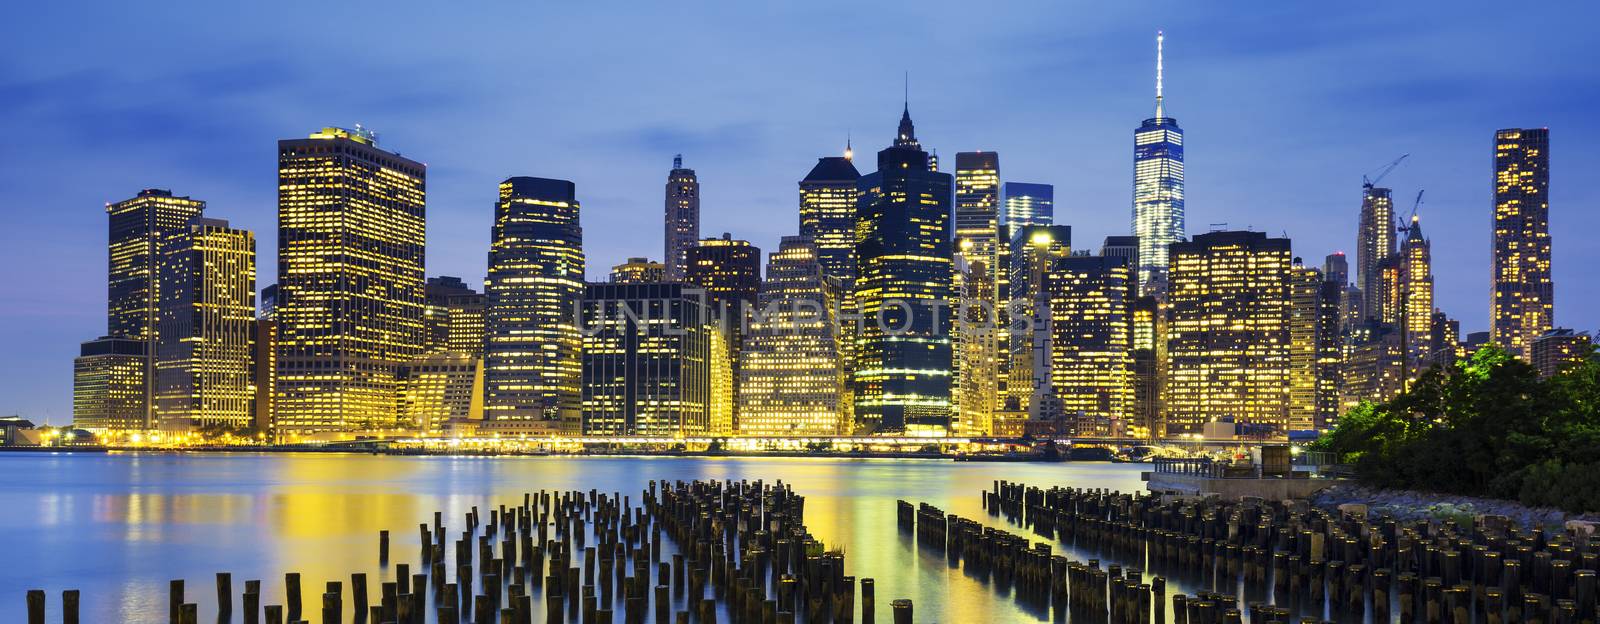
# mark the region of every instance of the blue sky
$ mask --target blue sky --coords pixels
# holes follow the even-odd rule
[[[1427,189],[1421,213],[1433,245],[1439,305],[1471,331],[1488,328],[1491,138],[1496,127],[1549,126],[1552,133],[1552,210],[1558,324],[1594,330],[1600,250],[1585,235],[1600,229],[1600,192],[1586,182],[1596,171],[1600,82],[1590,27],[1600,9],[1589,3],[1329,3],[803,2],[228,3],[175,1],[158,3],[35,3],[13,8],[0,36],[0,267],[0,410],[58,423],[70,420],[71,363],[79,342],[105,332],[105,204],[152,186],[207,200],[208,214],[257,231],[261,286],[275,279],[275,142],[330,125],[363,124],[380,132],[382,145],[428,164],[428,272],[482,282],[496,182],[514,174],[572,179],[580,196],[591,277],[630,255],[661,256],[662,185],[675,152],[700,173],[704,236],[729,231],[768,250],[797,229],[795,185],[819,156],[836,154],[850,133],[861,155],[888,144],[900,111],[902,72],[910,71],[911,110],[922,142],[952,160],[957,150],[998,150],[1004,180],[1056,184],[1057,222],[1072,225],[1079,247],[1128,230],[1133,129],[1152,111],[1154,32],[1167,31],[1167,110],[1185,127],[1189,233],[1220,224],[1290,235],[1296,253],[1310,259],[1353,248],[1362,175],[1407,152],[1412,157],[1386,180],[1405,212],[1419,189]]]

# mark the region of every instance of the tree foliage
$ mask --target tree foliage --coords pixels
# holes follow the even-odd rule
[[[1600,511],[1600,365],[1590,356],[1547,379],[1541,379],[1533,367],[1490,345],[1452,368],[1434,368],[1421,375],[1407,391],[1387,402],[1363,404],[1349,411],[1336,428],[1314,443],[1317,448],[1338,453],[1355,466],[1359,479],[1373,485],[1519,500],[1528,505],[1561,507],[1570,511]]]

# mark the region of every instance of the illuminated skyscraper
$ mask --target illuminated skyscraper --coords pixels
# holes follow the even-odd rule
[[[1051,338],[1051,386],[1066,419],[1073,424],[1072,434],[1079,436],[1119,436],[1125,433],[1133,408],[1132,314],[1135,295],[1132,271],[1125,258],[1101,256],[1074,256],[1056,260],[1046,278]]]
[[[665,266],[661,263],[652,261],[642,257],[629,257],[625,263],[613,266],[608,279],[611,283],[651,283],[665,281]]]
[[[1352,329],[1342,372],[1339,412],[1341,416],[1364,402],[1382,402],[1394,398],[1405,388],[1405,345],[1397,326],[1368,320]]]
[[[1415,378],[1425,368],[1432,341],[1432,330],[1434,307],[1434,279],[1431,270],[1431,244],[1423,236],[1419,218],[1413,214],[1399,258],[1401,289],[1400,316],[1399,322],[1404,336],[1410,378]]]
[[[1290,392],[1289,425],[1290,430],[1308,430],[1325,428],[1326,424],[1337,418],[1338,386],[1342,339],[1339,327],[1339,298],[1342,288],[1340,284],[1328,281],[1318,269],[1304,266],[1297,257],[1290,276],[1289,373]]]
[[[1443,368],[1451,366],[1463,356],[1461,352],[1461,338],[1459,321],[1449,318],[1443,311],[1434,311],[1430,328],[1429,351],[1425,366],[1430,366]]]
[[[860,178],[861,195],[856,213],[857,275],[853,292],[863,320],[853,377],[856,418],[864,427],[879,431],[941,436],[949,431],[951,415],[951,323],[948,305],[954,295],[952,284],[951,176],[927,169],[928,155],[918,147],[908,113],[903,115],[895,144],[878,153],[878,171]]]
[[[1029,412],[1032,397],[1049,389],[1048,344],[1049,298],[1044,286],[1046,277],[1055,261],[1071,254],[1071,226],[1034,225],[1020,227],[1009,241],[1009,267],[1010,299],[1017,303],[1011,311],[1023,313],[1010,319],[1008,352],[1010,361],[1006,371],[1007,381],[1002,397],[1007,411]],[[1036,361],[1045,365],[1035,367]]]
[[[1493,291],[1491,330],[1493,341],[1515,356],[1528,359],[1531,341],[1553,328],[1553,284],[1551,276],[1551,245],[1548,220],[1549,200],[1549,133],[1547,128],[1498,130],[1495,137],[1493,268]]]
[[[1016,182],[1005,182],[1002,186],[1002,200],[1001,221],[1004,226],[1003,231],[1002,242],[1009,241],[1020,228],[1041,225],[1051,225],[1053,221],[1053,185]]]
[[[958,253],[954,260],[953,286],[957,293],[952,340],[954,379],[952,390],[953,414],[952,431],[959,436],[989,436],[996,431],[996,413],[1000,406],[1001,355],[1009,355],[1009,349],[1002,349],[994,296],[995,290],[992,272],[988,263],[974,259],[981,252],[968,255]],[[973,240],[967,239],[957,243],[970,252],[976,246]],[[1010,431],[1007,427],[1001,426],[1000,431]]]
[[[188,432],[208,427],[249,428],[255,420],[252,347],[256,309],[256,250],[253,232],[232,228],[224,220],[197,218],[186,228],[172,234],[163,245],[162,280],[157,348],[154,360],[156,413],[160,430]]]
[[[1384,319],[1388,292],[1383,277],[1383,265],[1396,253],[1397,245],[1393,203],[1390,189],[1366,184],[1358,226],[1356,255],[1359,286],[1363,294],[1363,302],[1360,320]]]
[[[1135,161],[1133,199],[1133,234],[1139,237],[1140,248],[1137,277],[1141,294],[1159,294],[1165,291],[1170,245],[1185,237],[1183,132],[1176,119],[1166,116],[1163,97],[1163,70],[1162,47],[1164,35],[1158,32],[1156,95],[1155,116],[1145,120],[1135,134]]]
[[[108,258],[108,337],[142,340],[146,357],[145,370],[139,378],[146,386],[141,401],[145,413],[136,429],[154,428],[154,372],[151,365],[157,349],[160,294],[164,279],[162,272],[163,245],[168,238],[188,227],[189,222],[203,213],[205,202],[187,197],[179,197],[164,189],[144,189],[133,198],[106,206],[109,219]]]
[[[254,336],[251,345],[251,375],[253,395],[251,410],[253,427],[261,435],[275,435],[275,396],[276,360],[278,336],[278,324],[275,319],[260,317],[253,322],[252,329]]]
[[[1156,439],[1165,436],[1162,397],[1165,375],[1166,349],[1166,327],[1165,312],[1159,300],[1149,295],[1135,300],[1132,308],[1130,354],[1132,362],[1133,388],[1131,415],[1127,433],[1129,437]],[[1128,256],[1130,264],[1134,257]]]
[[[713,430],[725,419],[731,428],[740,425],[735,399],[738,395],[741,356],[748,317],[754,305],[761,286],[761,251],[747,241],[734,239],[726,232],[721,238],[701,240],[697,246],[685,250],[684,282],[704,289],[709,301],[713,321],[718,331],[717,342],[723,349],[713,361],[714,369],[719,372],[725,367],[727,372],[713,377]]]
[[[845,388],[835,308],[839,294],[838,281],[825,275],[810,237],[786,235],[768,261],[766,281],[762,285],[756,315],[745,341],[740,364],[739,407],[739,433],[746,435],[833,435],[850,433],[849,402]]]
[[[682,167],[682,156],[677,154],[667,180],[665,194],[664,254],[667,280],[682,281],[684,274],[684,254],[699,241],[700,205],[700,189],[696,171]]]
[[[279,341],[276,408],[280,431],[355,431],[395,427],[398,423],[395,402],[395,368],[420,353],[424,342],[425,165],[378,148],[376,135],[359,127],[349,130],[329,127],[302,139],[279,140],[278,281]]]
[[[473,425],[482,420],[484,384],[482,361],[475,355],[459,351],[439,351],[420,356],[398,369],[398,409],[403,423],[425,435],[445,434],[451,424]]]
[[[425,290],[425,324],[427,328],[427,342],[424,353],[443,351],[459,351],[482,357],[484,344],[486,296],[466,286],[460,278],[449,276],[440,276],[427,279]]]
[[[79,357],[74,360],[73,426],[99,434],[110,432],[138,432],[148,429],[147,377],[149,369],[146,352],[147,340],[106,336],[82,343]]]
[[[819,158],[817,163],[799,183],[800,236],[810,237],[814,241],[824,274],[848,284],[854,277],[856,267],[855,252],[855,210],[859,192],[857,185],[860,176],[847,149],[847,156]]]
[[[1204,422],[1231,415],[1235,422],[1269,426],[1281,431],[1288,425],[1289,401],[1290,241],[1250,231],[1223,231],[1197,235],[1189,242],[1172,244],[1169,304],[1167,391],[1165,395],[1168,434],[1201,433]]]
[[[956,159],[955,186],[955,223],[956,252],[973,264],[982,262],[992,275],[998,275],[998,264],[1000,237],[999,214],[999,193],[1000,189],[999,158],[997,152],[958,152]],[[996,285],[999,279],[991,278]]]
[[[579,202],[572,181],[515,176],[500,183],[486,277],[485,420],[540,421],[572,434],[580,429],[579,389],[581,336],[575,323],[577,302],[583,293],[585,264]]]
[[[676,282],[655,283],[588,283],[582,302],[582,391],[583,433],[593,435],[627,434],[673,436],[706,434],[711,430],[712,376],[716,329],[711,321],[709,308],[698,289]]]
[[[730,234],[724,233],[721,238],[702,239],[697,245],[685,251],[684,281],[705,289],[716,313],[738,314],[744,308],[754,306],[761,285],[760,250],[748,241],[732,239]]]

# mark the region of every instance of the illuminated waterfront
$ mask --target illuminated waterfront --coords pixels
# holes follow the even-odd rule
[[[376,568],[377,531],[388,528],[397,537],[394,563],[409,562],[414,528],[438,509],[456,521],[472,507],[520,501],[522,491],[602,488],[636,496],[650,479],[782,479],[807,498],[806,522],[822,541],[843,546],[853,575],[876,578],[884,620],[889,598],[913,598],[921,621],[983,621],[986,614],[998,614],[1004,621],[1037,619],[1012,599],[946,565],[944,558],[923,554],[895,528],[895,499],[925,501],[966,517],[986,520],[978,494],[998,478],[1041,485],[1139,489],[1139,464],[994,464],[925,460],[843,460],[800,458],[688,458],[532,457],[502,458],[410,457],[324,454],[55,454],[11,453],[0,455],[0,468],[14,477],[0,487],[0,529],[11,535],[10,564],[0,571],[0,621],[24,621],[23,590],[40,587],[50,592],[51,621],[57,621],[61,589],[81,588],[85,622],[145,622],[165,619],[167,581],[184,577],[203,614],[214,609],[213,575],[231,571],[237,589],[245,579],[262,579],[264,596],[282,597],[284,572],[301,572],[307,589],[365,571],[377,582],[393,580],[394,568]]]

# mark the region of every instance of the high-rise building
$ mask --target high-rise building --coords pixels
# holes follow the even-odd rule
[[[1011,302],[1010,311],[1007,380],[1002,397],[1004,411],[1029,413],[1032,397],[1049,390],[1048,346],[1049,298],[1045,288],[1046,277],[1056,260],[1071,255],[1071,227],[1064,225],[1033,225],[1020,227],[1009,241],[1008,264]],[[1036,361],[1044,365],[1035,366]]]
[[[836,312],[840,289],[838,280],[826,276],[813,240],[805,236],[785,236],[769,258],[766,281],[762,284],[755,318],[746,337],[740,364],[739,405],[739,433],[746,435],[831,435],[851,433],[849,394],[845,388]]]
[[[853,280],[856,268],[855,249],[855,211],[859,191],[857,186],[860,175],[852,161],[853,155],[848,149],[845,156],[822,157],[799,183],[799,199],[800,235],[811,238],[814,242],[824,274],[847,284]]]
[[[254,233],[230,227],[226,220],[196,218],[184,229],[174,232],[163,245],[162,280],[159,314],[157,349],[154,360],[156,415],[162,431],[189,432],[210,428],[250,429],[255,421],[252,351],[256,313],[256,250]]]
[[[1528,359],[1530,342],[1554,327],[1553,284],[1551,274],[1551,245],[1548,220],[1549,202],[1549,133],[1547,128],[1497,130],[1495,138],[1493,268],[1493,291],[1491,330],[1493,341],[1512,355]]]
[[[579,204],[572,181],[531,177],[512,177],[500,183],[486,277],[485,419],[492,421],[539,421],[567,433],[576,433],[580,426],[580,352],[583,341],[576,323],[575,307],[584,290],[585,262]]]
[[[80,355],[74,361],[73,426],[100,435],[107,433],[136,433],[149,428],[147,402],[148,385],[146,380],[149,370],[146,352],[147,340],[107,336],[81,344]]]
[[[460,351],[438,351],[419,356],[398,369],[398,410],[404,423],[424,435],[438,435],[446,433],[453,424],[469,425],[482,420],[484,385],[482,361],[476,355]]]
[[[1132,231],[1139,239],[1138,284],[1142,294],[1159,294],[1164,292],[1171,244],[1185,239],[1183,132],[1175,119],[1167,116],[1164,105],[1162,47],[1165,34],[1158,33],[1155,116],[1145,120],[1135,133],[1135,151]]]
[[[1434,306],[1434,279],[1431,270],[1431,243],[1423,236],[1419,218],[1413,214],[1399,258],[1401,288],[1400,325],[1406,349],[1408,373],[1411,378],[1418,376],[1427,366],[1427,360],[1431,349]]]
[[[279,322],[276,423],[280,430],[303,432],[371,430],[398,426],[395,402],[395,368],[420,353],[424,342],[425,165],[379,148],[376,135],[359,127],[353,130],[327,127],[305,139],[279,140],[278,274]]]
[[[678,281],[683,280],[685,253],[699,241],[700,205],[700,188],[696,172],[683,167],[681,154],[674,157],[673,169],[669,173],[665,189],[664,252],[667,280]]]
[[[713,393],[712,429],[717,430],[726,421],[728,427],[738,428],[739,424],[738,404],[740,367],[745,332],[761,286],[761,250],[747,241],[734,239],[726,232],[721,238],[705,239],[685,252],[684,282],[704,289],[718,335],[714,338],[721,349],[712,361],[715,371]]]
[[[1340,297],[1344,287],[1339,282],[1331,281],[1317,269],[1306,266],[1296,257],[1290,280],[1290,324],[1289,331],[1290,363],[1290,389],[1289,426],[1291,430],[1325,429],[1329,423],[1337,419],[1339,378],[1342,359],[1343,334],[1340,329]]]
[[[260,317],[253,322],[252,329],[254,336],[251,345],[251,375],[253,395],[251,408],[252,416],[252,426],[261,436],[275,436],[276,429],[275,416],[275,389],[278,325],[275,319]]]
[[[1381,402],[1389,400],[1403,391],[1405,383],[1405,347],[1397,326],[1372,321],[1368,321],[1355,326],[1350,335],[1342,375],[1339,412],[1341,416],[1364,402]]]
[[[163,247],[167,239],[186,228],[193,219],[202,215],[206,202],[176,195],[165,189],[144,189],[131,199],[106,205],[109,223],[108,242],[108,336],[144,341],[145,369],[139,378],[146,386],[141,398],[144,414],[139,429],[154,428],[154,389],[155,377],[152,363],[157,350],[160,295],[164,279],[162,272]]]
[[[704,297],[692,287],[678,282],[653,283],[588,283],[582,302],[582,390],[583,432],[592,435],[644,435],[677,436],[704,434],[710,432],[715,329]]]
[[[1585,332],[1579,332],[1566,328],[1555,328],[1536,338],[1530,345],[1530,361],[1541,377],[1551,377],[1561,372],[1564,368],[1594,356],[1594,350],[1590,335]]]
[[[161,284],[160,269],[164,243],[171,236],[184,230],[194,218],[202,216],[205,201],[176,196],[164,189],[144,189],[132,199],[106,205],[109,221],[108,262],[108,336],[146,340],[152,355],[156,338]]]
[[[1322,273],[1324,280],[1342,285],[1349,284],[1349,270],[1347,258],[1343,251],[1339,251],[1325,256]]]
[[[1021,227],[1053,224],[1053,186],[1048,184],[1013,182],[1005,182],[1002,186],[1002,201],[1001,220],[1003,225],[1002,232],[1002,244],[1010,240]]]
[[[1360,320],[1384,318],[1386,301],[1384,280],[1382,274],[1383,265],[1396,253],[1397,245],[1393,203],[1390,190],[1367,183],[1364,187],[1363,201],[1359,218],[1356,252],[1358,284],[1364,296]]]
[[[427,340],[424,352],[459,351],[482,357],[485,331],[486,296],[472,289],[460,278],[449,276],[428,277],[425,287],[425,305],[424,316]]]
[[[278,303],[279,299],[278,292],[278,285],[275,283],[261,289],[258,301],[259,307],[258,318],[275,321],[277,320]]]
[[[716,313],[730,319],[730,324],[735,325],[743,309],[754,306],[761,286],[761,251],[748,241],[733,239],[729,233],[724,233],[721,238],[709,238],[686,250],[682,281],[704,289]]]
[[[1459,321],[1449,318],[1443,311],[1436,311],[1432,314],[1428,352],[1424,366],[1443,368],[1452,366],[1462,357],[1461,348],[1461,338]]]
[[[998,262],[1000,238],[999,214],[999,197],[1000,185],[999,158],[997,152],[959,152],[956,156],[954,229],[957,253],[975,265],[981,261],[991,274],[998,275]],[[992,284],[998,284],[998,278],[992,278]]]
[[[989,263],[974,259],[983,252],[968,255],[959,253],[954,258],[953,287],[957,294],[954,311],[954,328],[951,335],[954,373],[952,392],[953,414],[952,433],[965,436],[986,436],[994,434],[996,414],[1001,405],[1000,382],[1002,373],[999,359],[1003,352],[999,329],[998,310],[994,300],[995,287]],[[958,241],[959,245],[971,252],[976,245],[972,239]]]
[[[608,278],[611,283],[650,283],[665,281],[665,265],[642,257],[629,257],[626,262],[613,266]]]
[[[1220,231],[1195,236],[1192,241],[1173,244],[1169,292],[1168,361],[1165,401],[1168,434],[1201,433],[1205,422],[1231,416],[1234,422],[1284,429],[1288,424],[1289,384],[1289,284],[1291,261],[1289,240],[1249,231]]]
[[[1133,412],[1132,312],[1135,296],[1132,269],[1125,258],[1102,256],[1075,256],[1056,260],[1048,273],[1045,290],[1049,299],[1051,343],[1051,388],[1076,436],[1122,436]]]
[[[1133,387],[1131,415],[1127,430],[1128,437],[1158,439],[1165,436],[1162,401],[1166,356],[1166,323],[1164,311],[1159,300],[1149,295],[1135,299],[1132,309],[1130,351],[1132,363]],[[1135,256],[1126,256],[1131,266]]]
[[[950,339],[951,322],[948,306],[954,295],[952,284],[951,176],[927,169],[928,155],[918,145],[908,113],[903,114],[895,145],[878,152],[878,170],[860,179],[861,194],[856,214],[857,270],[854,293],[862,321],[853,371],[855,416],[869,430],[924,435],[943,435],[950,429],[952,353]]]

